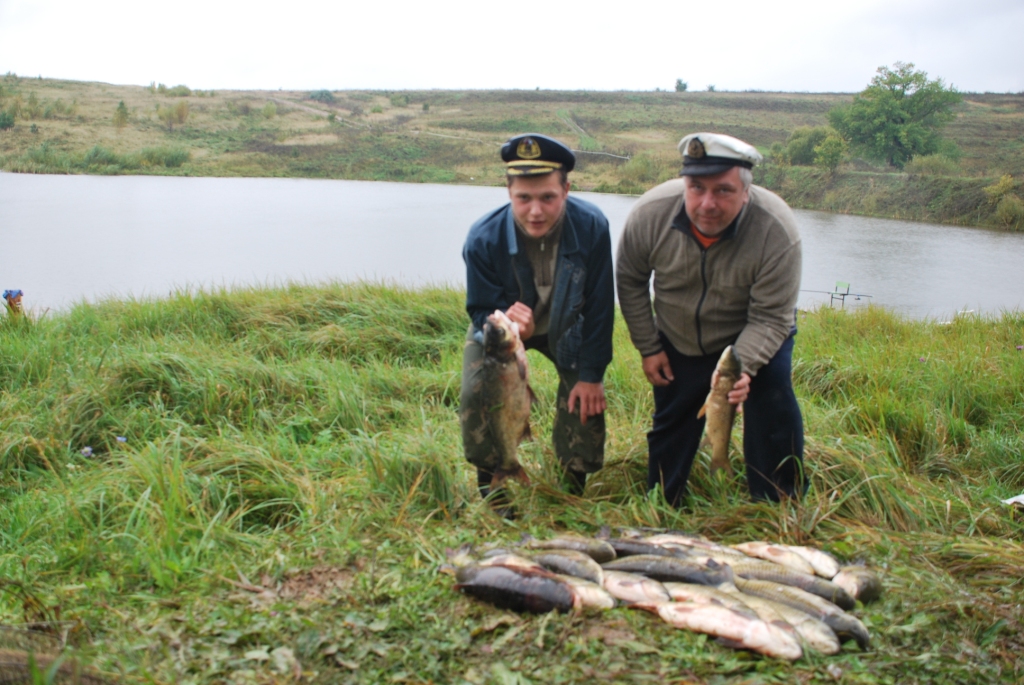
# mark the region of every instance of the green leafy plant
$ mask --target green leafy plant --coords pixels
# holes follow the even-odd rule
[[[827,170],[830,175],[834,175],[845,157],[848,147],[845,141],[837,134],[833,132],[828,135],[824,140],[813,148],[814,156],[814,164]]]
[[[331,103],[335,101],[335,98],[332,92],[328,90],[318,90],[311,92],[307,97],[312,100],[324,103]]]
[[[120,131],[127,125],[129,118],[129,112],[123,100],[121,100],[116,109],[113,118],[113,123],[116,129]]]
[[[896,62],[893,69],[884,66],[879,68],[870,85],[853,99],[851,105],[835,108],[828,114],[831,125],[847,140],[873,158],[885,161],[890,167],[901,168],[915,156],[935,153],[939,148],[941,128],[953,119],[952,108],[961,102],[962,96],[951,86],[947,88],[941,79],[928,81],[926,72],[915,70],[913,63]]]

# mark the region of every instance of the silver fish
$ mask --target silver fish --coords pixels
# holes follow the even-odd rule
[[[864,624],[857,618],[843,611],[830,602],[818,596],[791,586],[765,581],[737,578],[735,584],[739,590],[745,593],[787,605],[804,612],[828,625],[840,640],[854,639],[863,650],[868,650],[870,643],[870,636]]]
[[[734,586],[722,585],[718,590],[724,594],[734,596],[755,611],[762,620],[781,620],[790,625],[807,646],[822,654],[830,655],[838,653],[842,648],[835,634],[824,622],[788,605],[772,601],[755,595],[742,593]]]
[[[661,583],[637,574],[605,570],[604,575],[604,589],[615,598],[626,603],[661,601],[670,601],[670,596]]]
[[[603,569],[637,573],[659,581],[686,582],[715,586],[732,580],[733,574],[729,566],[710,560],[704,563],[685,558],[650,555],[633,555],[604,564]]]
[[[732,546],[746,555],[778,564],[795,571],[809,575],[815,574],[814,568],[808,561],[794,551],[783,546],[761,541],[751,541]]]
[[[548,550],[563,549],[574,550],[585,553],[599,563],[603,563],[616,559],[615,549],[605,541],[568,535],[564,535],[546,540],[539,540],[528,538],[524,546],[528,549],[535,550]]]
[[[616,607],[616,600],[609,592],[599,585],[581,578],[567,575],[556,574],[557,578],[569,586],[582,607],[591,607],[603,609],[610,609]]]
[[[665,621],[673,626],[718,637],[720,642],[730,647],[748,649],[768,656],[790,660],[798,660],[802,655],[802,649],[797,639],[779,627],[745,613],[712,603],[678,602],[640,603],[633,606],[656,613]]]
[[[801,546],[791,546],[787,545],[783,548],[790,550],[804,558],[813,568],[815,574],[827,579],[833,579],[840,570],[840,565],[836,559],[826,552],[811,547]]]
[[[818,596],[833,603],[843,609],[852,609],[856,606],[853,598],[841,587],[832,582],[816,576],[797,572],[773,563],[749,559],[728,562],[736,576],[742,578],[750,580],[763,580],[795,587]]]
[[[845,566],[839,571],[832,581],[846,591],[855,599],[865,603],[873,601],[880,597],[882,590],[881,580],[876,573],[862,566]]]
[[[603,571],[601,567],[593,558],[586,554],[575,550],[561,549],[551,549],[538,552],[531,555],[532,560],[554,572],[584,579],[600,586],[603,582]]]

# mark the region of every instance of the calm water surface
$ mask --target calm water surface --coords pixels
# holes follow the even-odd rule
[[[504,188],[324,180],[151,177],[43,176],[0,173],[0,288],[22,288],[32,309],[62,309],[77,301],[129,296],[158,297],[182,288],[366,279],[412,285],[465,283],[461,247],[471,222],[508,199]],[[1024,309],[1024,235],[983,230],[797,211],[804,244],[803,289],[830,291],[838,280],[850,282],[852,291],[874,296],[848,306],[874,302],[913,316],[944,318],[963,308],[997,315],[1001,309]],[[608,214],[615,243],[635,197],[580,193]],[[821,302],[824,297],[807,291],[801,295],[802,307]]]

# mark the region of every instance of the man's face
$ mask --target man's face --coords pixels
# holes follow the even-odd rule
[[[686,213],[693,224],[705,235],[716,236],[722,233],[738,215],[747,201],[749,193],[744,187],[739,175],[739,167],[734,167],[719,174],[703,176],[686,176],[684,197]]]
[[[550,231],[562,213],[569,190],[569,183],[561,183],[561,175],[557,172],[534,176],[523,176],[513,177],[508,188],[514,216],[526,232],[531,236],[537,238],[542,237]]]

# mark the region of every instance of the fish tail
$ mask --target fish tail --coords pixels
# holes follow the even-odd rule
[[[518,481],[524,485],[530,485],[530,479],[520,464],[516,463],[513,468],[505,469],[499,469],[494,472],[491,483],[491,491],[500,488],[508,479],[513,479]]]
[[[715,445],[713,451],[713,455],[710,464],[710,474],[715,475],[719,470],[724,471],[727,476],[731,477],[733,473],[728,457],[728,443],[722,447]]]

